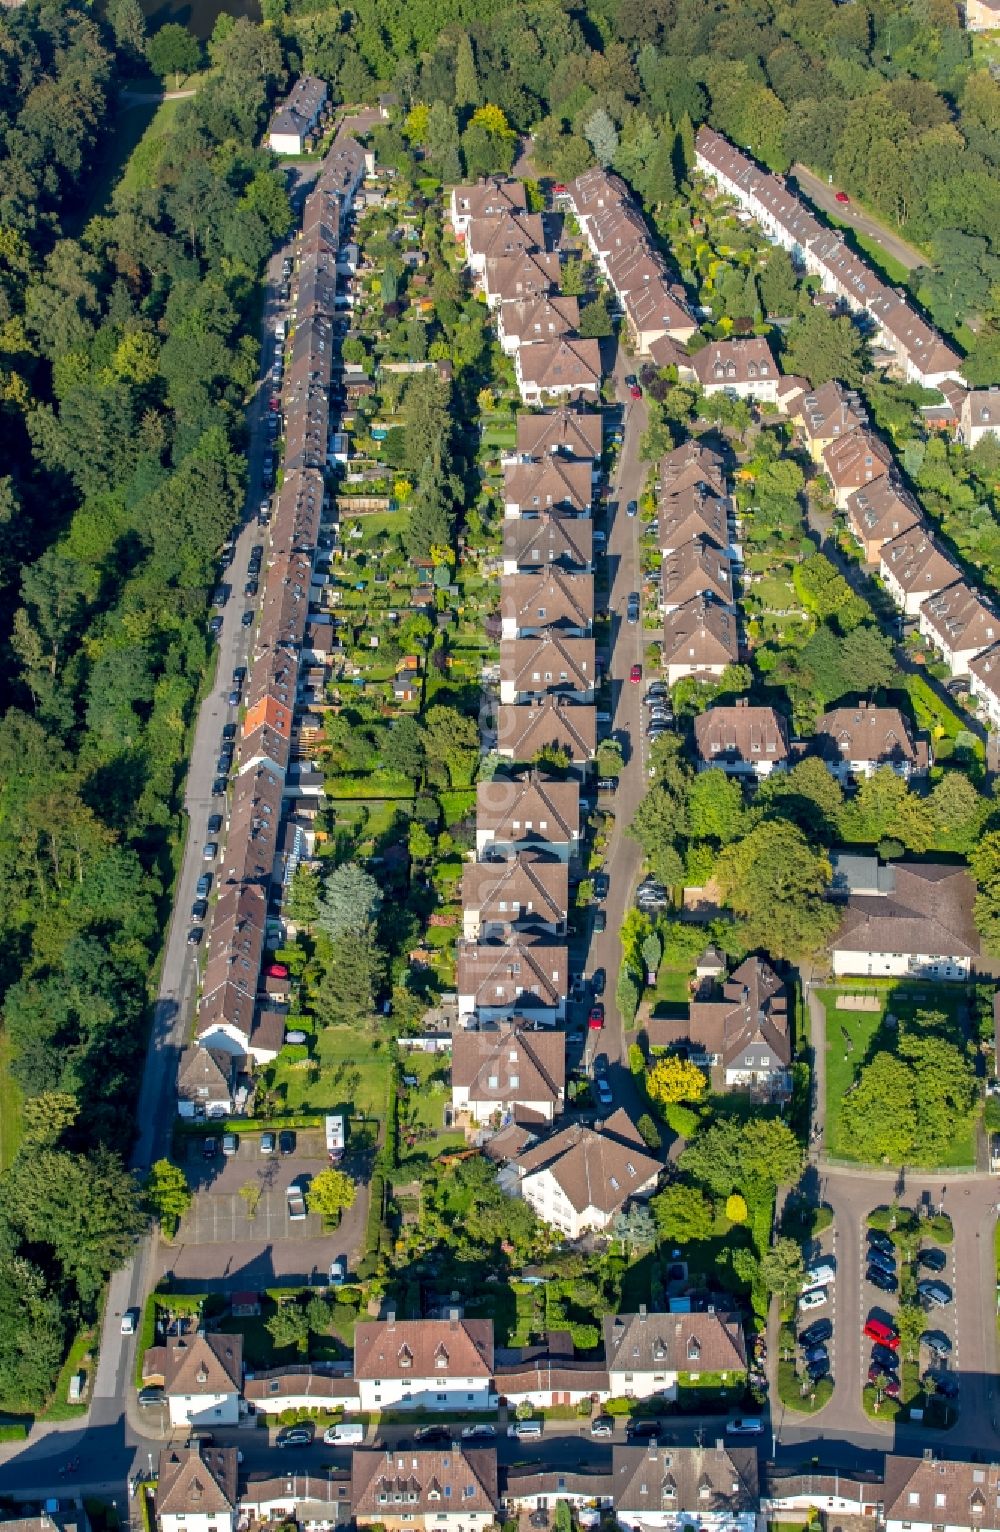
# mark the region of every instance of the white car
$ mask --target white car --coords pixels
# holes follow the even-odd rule
[[[130,1336],[136,1334],[138,1311],[130,1307],[122,1313],[121,1320],[121,1334],[124,1336]]]
[[[808,1311],[824,1305],[827,1301],[827,1294],[824,1288],[814,1288],[802,1294],[798,1301],[798,1307],[800,1311]]]
[[[489,1424],[477,1424],[464,1427],[461,1432],[462,1439],[469,1440],[493,1439],[496,1435],[496,1430],[494,1426]]]
[[[833,1284],[836,1277],[835,1267],[827,1261],[821,1261],[805,1269],[803,1284],[803,1291],[815,1288],[824,1288]]]
[[[329,1271],[329,1283],[333,1286],[340,1286],[345,1282],[347,1274],[347,1264],[345,1256],[339,1256],[330,1264]]]
[[[727,1434],[738,1435],[757,1435],[763,1433],[763,1421],[757,1417],[737,1417],[726,1425]]]

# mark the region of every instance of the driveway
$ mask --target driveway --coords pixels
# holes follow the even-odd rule
[[[798,182],[800,190],[813,205],[876,242],[886,254],[910,270],[927,263],[927,258],[882,222],[853,202],[841,203],[836,200],[837,187],[830,185],[800,163],[792,165],[792,174]]]

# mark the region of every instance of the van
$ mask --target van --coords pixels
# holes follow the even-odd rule
[[[359,1446],[363,1444],[365,1431],[363,1423],[346,1420],[328,1427],[324,1434],[323,1440],[326,1445],[346,1445]]]
[[[834,1283],[836,1274],[835,1269],[829,1262],[820,1262],[805,1269],[803,1284],[803,1291],[819,1287],[825,1287]]]
[[[508,1434],[513,1436],[519,1440],[537,1439],[542,1437],[542,1421],[538,1419],[529,1419],[516,1422],[508,1428]]]
[[[286,322],[284,318],[278,318],[275,323],[274,330],[276,340],[284,341],[286,334]]]

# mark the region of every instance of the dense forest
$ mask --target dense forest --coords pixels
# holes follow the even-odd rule
[[[285,67],[279,40],[247,22],[232,24],[212,47],[212,79],[178,111],[158,153],[75,238],[65,233],[83,202],[116,68],[114,45],[81,4],[70,1],[8,12],[0,28],[0,441],[0,578],[3,582],[6,708],[0,727],[0,966],[5,1051],[3,1062],[23,1099],[21,1148],[0,1181],[0,1400],[31,1407],[44,1399],[74,1325],[93,1316],[104,1279],[142,1224],[141,1198],[124,1168],[144,1046],[144,1019],[179,837],[179,797],[189,724],[208,658],[205,615],[217,551],[238,515],[244,492],[243,405],[257,372],[256,305],[261,263],[292,219],[282,179],[255,144]]]
[[[988,69],[977,67],[954,0],[874,0],[842,6],[831,0],[705,4],[700,0],[594,0],[582,8],[556,0],[530,0],[515,9],[488,1],[402,4],[397,0],[357,0],[349,16],[341,6],[308,0],[263,0],[264,12],[284,37],[289,54],[328,78],[343,100],[371,99],[389,85],[406,109],[419,102],[431,108],[430,161],[443,171],[468,144],[473,110],[485,103],[499,107],[515,130],[533,132],[536,167],[565,181],[596,160],[610,164],[652,202],[668,201],[671,168],[662,149],[673,144],[673,174],[683,176],[691,125],[705,119],[780,172],[799,160],[846,187],[928,251],[928,265],[914,274],[913,287],[936,321],[981,358],[976,381],[996,378],[1000,352],[1000,86]]]

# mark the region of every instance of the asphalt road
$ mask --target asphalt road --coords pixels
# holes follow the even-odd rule
[[[841,189],[829,184],[800,163],[794,163],[791,173],[795,178],[803,195],[819,209],[875,241],[885,253],[910,270],[927,263],[927,258],[884,224],[853,202],[841,203],[836,200],[836,193]]]
[[[624,834],[646,789],[641,703],[648,677],[643,673],[643,685],[630,684],[629,675],[633,663],[643,663],[645,643],[641,624],[631,625],[625,621],[628,593],[641,589],[639,549],[640,520],[626,517],[626,502],[640,497],[648,466],[639,460],[639,441],[648,421],[645,400],[631,401],[624,377],[634,364],[619,351],[614,371],[618,397],[624,405],[624,439],[614,474],[607,487],[607,564],[609,580],[611,711],[611,729],[623,743],[625,763],[615,795],[607,801],[616,818],[605,863],[610,889],[604,904],[608,927],[603,934],[592,936],[584,971],[606,970],[604,1033],[590,1034],[588,1053],[605,1052],[609,1061],[608,1077],[614,1093],[615,1107],[624,1106],[634,1114],[642,1109],[627,1063],[627,1043],[615,994],[621,959],[620,926],[631,904],[642,861],[640,846]]]

